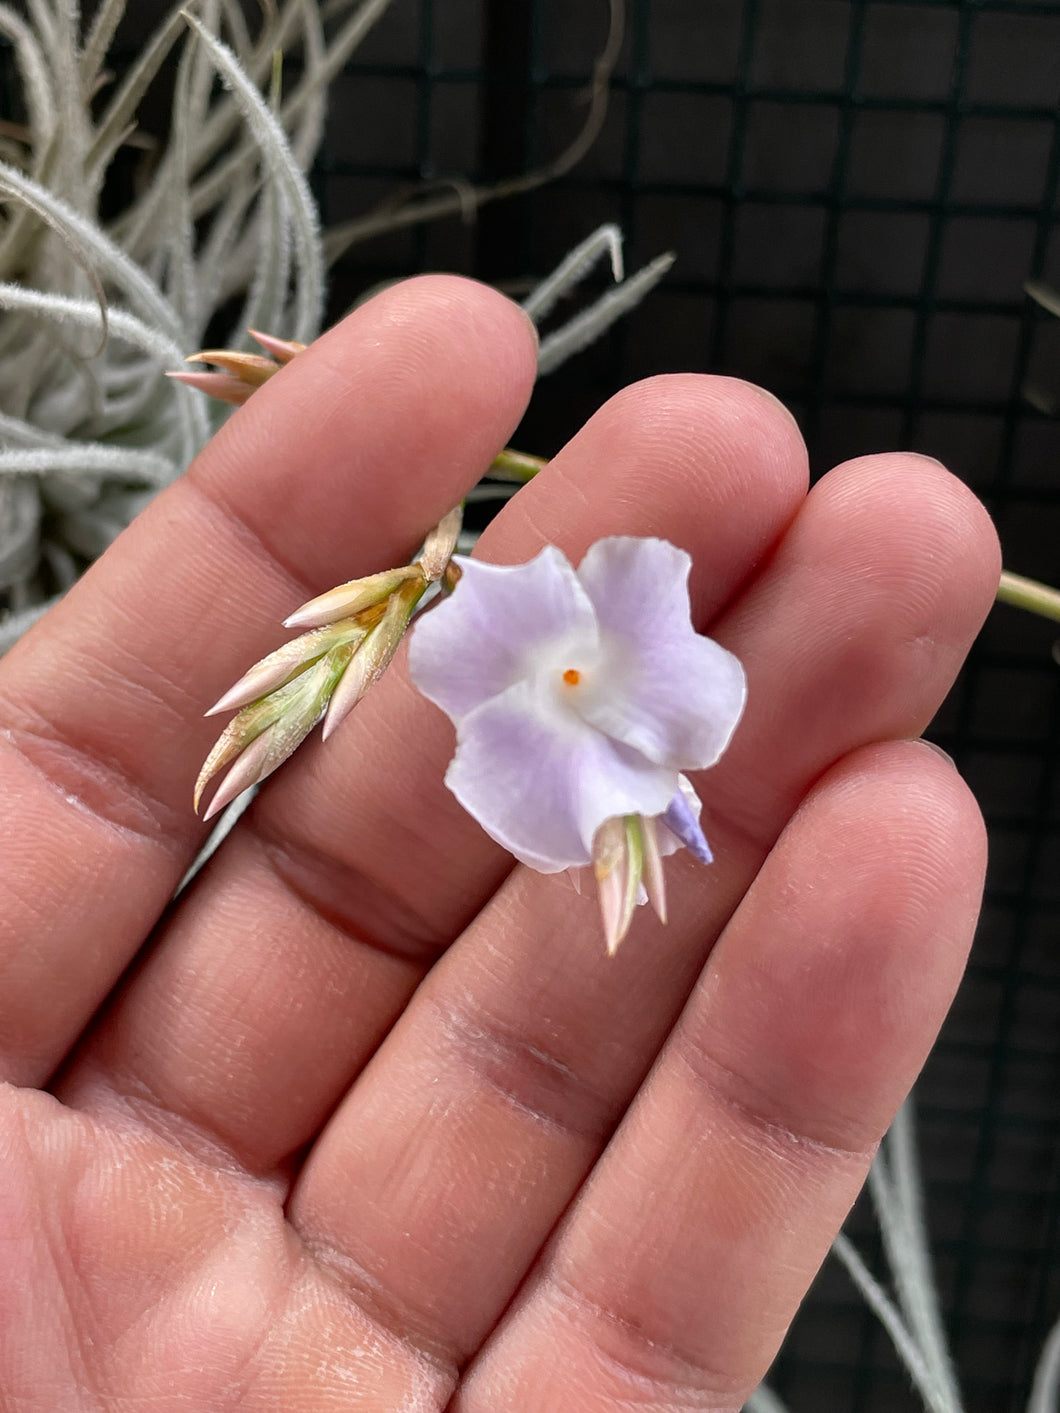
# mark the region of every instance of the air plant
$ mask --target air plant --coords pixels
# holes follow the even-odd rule
[[[25,16],[0,2],[0,40],[9,47],[21,85],[21,111],[0,124],[0,649],[10,646],[65,590],[155,493],[181,473],[228,412],[162,375],[211,335],[228,350],[251,357],[248,329],[262,328],[284,343],[305,344],[317,334],[323,317],[327,265],[357,242],[392,228],[460,212],[544,183],[577,161],[598,132],[607,108],[607,80],[621,37],[622,7],[614,0],[608,37],[594,72],[588,115],[572,143],[552,163],[486,188],[469,186],[383,207],[323,234],[305,175],[322,138],[327,90],[391,0],[269,0],[255,29],[236,0],[190,0],[165,7],[154,32],[120,80],[104,66],[128,0],[102,0],[85,26],[75,0],[31,0]],[[666,256],[607,294],[601,305],[543,340],[541,372],[555,367],[641,298],[670,263]],[[160,146],[137,125],[141,101],[166,69],[174,80],[168,140]],[[122,202],[114,161],[131,150],[138,158],[133,195]],[[601,246],[589,244],[572,256],[581,273]],[[603,243],[617,249],[618,235],[609,227]]]
[[[125,6],[124,0],[103,0],[84,34],[75,5],[38,0],[24,19],[0,5],[0,33],[9,40],[22,82],[25,124],[5,125],[0,161],[0,195],[6,201],[0,239],[0,405],[0,624],[0,648],[9,644],[62,592],[155,492],[182,472],[218,423],[200,399],[162,375],[234,301],[237,331],[257,322],[305,342],[317,333],[322,315],[325,265],[316,211],[303,174],[321,139],[326,87],[389,0],[271,7],[252,39],[238,6],[226,0],[201,0],[194,13],[170,8],[120,84],[103,66]],[[156,151],[135,124],[141,100],[168,60],[176,69],[169,145]],[[141,148],[136,195],[105,220],[101,208],[114,200],[114,159],[132,143]],[[300,52],[303,76],[285,98],[276,79],[281,55]]]

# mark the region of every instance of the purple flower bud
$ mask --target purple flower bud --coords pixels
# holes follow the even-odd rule
[[[662,822],[677,838],[686,849],[702,864],[712,864],[713,856],[696,816],[683,791],[679,789],[661,817]]]

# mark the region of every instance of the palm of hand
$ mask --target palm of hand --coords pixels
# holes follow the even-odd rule
[[[511,863],[457,808],[440,783],[452,734],[395,667],[324,751],[313,744],[263,792],[202,876],[172,909],[165,906],[202,837],[185,801],[212,729],[199,713],[292,605],[335,580],[395,562],[464,490],[515,426],[533,378],[533,349],[519,314],[496,295],[460,281],[432,277],[376,298],[267,385],[73,593],[0,667],[0,792],[15,803],[0,820],[0,1187],[0,1405],[14,1409],[425,1410],[532,1413],[738,1408],[765,1368],[861,1182],[875,1144],[921,1063],[958,979],[978,903],[983,851],[979,817],[955,771],[910,738],[923,728],[952,680],[996,586],[996,545],[982,509],[941,467],[910,455],[867,458],[836,469],[805,497],[805,454],[787,414],[757,390],[719,378],[671,377],[630,388],[602,410],[489,530],[482,551],[502,562],[524,561],[549,539],[574,558],[603,534],[658,534],[693,552],[696,620],[742,657],[750,679],[749,711],[728,756],[702,783],[715,866],[670,861],[670,925],[641,918],[614,962],[604,957],[592,900]]]

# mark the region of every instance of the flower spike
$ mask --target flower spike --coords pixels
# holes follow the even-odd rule
[[[209,716],[234,709],[238,712],[210,752],[194,789],[194,805],[197,812],[204,790],[220,773],[227,770],[204,818],[209,819],[246,788],[261,781],[285,760],[321,720],[326,740],[388,667],[420,602],[432,582],[449,579],[450,561],[462,519],[460,507],[450,512],[427,536],[421,556],[411,564],[343,584],[301,606],[286,621],[286,626],[309,629],[252,666],[205,714]]]

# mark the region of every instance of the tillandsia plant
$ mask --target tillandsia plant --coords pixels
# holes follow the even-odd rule
[[[484,188],[455,178],[428,195],[426,182],[323,234],[305,175],[321,142],[329,87],[392,0],[268,0],[255,18],[238,0],[192,0],[138,9],[157,23],[127,67],[107,64],[128,0],[99,0],[83,20],[78,0],[34,0],[22,9],[0,0],[0,39],[12,56],[19,89],[0,95],[0,647],[4,651],[55,601],[157,491],[181,474],[226,414],[161,376],[209,336],[243,358],[244,376],[254,368],[246,329],[265,328],[288,349],[305,344],[321,329],[327,266],[356,243],[395,228],[474,211],[481,204],[544,184],[581,159],[601,127],[622,30],[622,6],[612,0],[607,38],[595,69],[587,114],[572,142],[549,164]],[[639,299],[670,263],[665,257],[606,294],[594,307],[542,341],[542,373],[556,366]],[[165,143],[140,126],[142,100],[162,77],[173,84],[172,114]],[[596,258],[587,244],[571,257],[577,265]],[[542,318],[556,292],[540,290]]]
[[[163,7],[159,23],[120,82],[104,67],[126,0],[102,0],[88,24],[70,0],[38,0],[24,18],[0,4],[0,34],[9,41],[23,85],[24,122],[5,124],[0,155],[0,197],[5,202],[0,240],[0,406],[0,648],[8,645],[58,597],[156,491],[181,473],[217,425],[204,403],[161,376],[231,303],[239,310],[236,328],[259,324],[305,342],[320,330],[325,262],[316,211],[303,174],[321,139],[326,87],[387,3],[337,0],[323,10],[299,0],[267,7],[256,35],[249,31],[240,6],[218,0]],[[141,101],[167,61],[175,66],[169,146],[161,148],[136,125]],[[137,154],[135,195],[123,203],[111,172],[119,153]],[[283,92],[282,56],[299,53],[300,81]]]
[[[687,588],[689,557],[665,542],[615,538],[596,545],[577,572],[553,549],[526,566],[487,566],[456,556],[464,510],[458,505],[431,531],[413,563],[342,584],[297,609],[284,625],[307,630],[250,668],[206,714],[237,711],[204,763],[193,792],[196,811],[210,783],[221,778],[204,818],[210,818],[276,769],[321,721],[326,738],[385,671],[423,598],[435,584],[448,595],[465,579],[459,613],[434,614],[416,640],[414,680],[457,723],[460,746],[446,779],[459,800],[494,838],[530,867],[549,872],[591,864],[598,882],[608,950],[613,952],[628,930],[636,904],[650,900],[663,921],[667,913],[661,859],[682,846],[705,864],[712,858],[698,821],[700,803],[683,771],[711,766],[724,749],[742,712],[746,684],[737,659],[691,628]],[[661,262],[622,284],[619,232],[605,226],[570,255],[523,306],[539,317],[605,253],[610,253],[620,299],[606,296],[553,337],[585,343],[637,287],[657,279]],[[172,371],[171,376],[227,402],[241,404],[302,350],[295,342],[253,333],[266,355],[207,349],[188,357],[221,371]],[[517,489],[546,463],[508,448],[490,466],[489,479]],[[537,736],[530,756],[550,759],[550,769],[521,780],[514,762],[524,758],[528,734]],[[499,485],[482,484],[478,495],[504,494]],[[505,712],[514,713],[510,740],[504,728]]]
[[[526,565],[500,566],[452,555],[461,523],[457,508],[434,529],[412,565],[349,582],[307,603],[286,621],[309,630],[250,669],[206,714],[240,708],[204,764],[195,790],[195,806],[212,777],[227,769],[207,813],[207,819],[283,762],[321,719],[326,738],[385,670],[429,585],[444,581],[452,597],[420,622],[411,640],[410,665],[413,681],[456,724],[458,747],[445,779],[458,800],[491,836],[523,863],[546,874],[591,865],[598,885],[607,949],[613,954],[629,929],[636,905],[650,900],[662,922],[667,920],[662,858],[683,846],[703,864],[713,857],[699,823],[700,801],[684,771],[711,767],[724,751],[741,716],[747,691],[743,669],[733,654],[692,628],[687,584],[691,557],[663,540],[613,537],[594,544],[576,571],[553,546]]]

